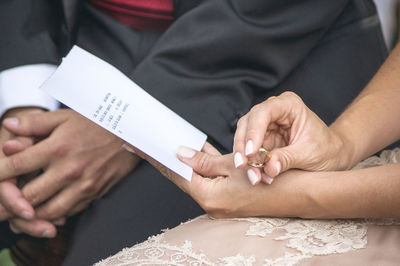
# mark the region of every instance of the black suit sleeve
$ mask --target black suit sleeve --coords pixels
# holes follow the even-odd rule
[[[51,0],[0,0],[0,71],[10,68],[30,64],[45,63],[58,64],[60,60],[57,37],[60,34],[59,29],[63,16],[61,7],[59,1]]]
[[[254,104],[255,94],[273,89],[305,58],[321,39],[324,34],[345,9],[348,0],[307,0],[303,1],[283,0],[206,0],[179,18],[156,43],[151,52],[138,66],[130,77],[155,97],[202,130],[221,148],[230,149],[237,119],[247,111]]]

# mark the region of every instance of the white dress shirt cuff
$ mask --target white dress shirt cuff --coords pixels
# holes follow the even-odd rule
[[[0,117],[8,110],[13,108],[26,106],[43,108],[51,111],[55,110],[59,107],[59,103],[39,89],[43,82],[47,80],[54,71],[56,70],[57,66],[48,64],[37,64],[33,65],[26,65],[13,68],[0,72]]]

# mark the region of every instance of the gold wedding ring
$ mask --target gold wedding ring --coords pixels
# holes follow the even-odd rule
[[[250,161],[249,160],[247,164],[250,166],[258,168],[263,168],[265,166],[265,162],[263,163],[258,163]]]
[[[249,161],[246,163],[250,166],[258,168],[263,168],[265,166],[266,162],[268,162],[271,158],[271,153],[267,150],[265,148],[261,147],[259,150],[259,152],[261,152],[265,154],[268,158],[268,160],[261,163],[257,162],[254,162],[249,160]]]
[[[272,156],[271,157],[271,153],[267,150],[265,148],[261,147],[259,150],[259,152],[261,152],[265,153],[268,158],[268,160],[270,160]]]

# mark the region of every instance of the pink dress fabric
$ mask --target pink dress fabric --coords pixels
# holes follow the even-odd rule
[[[146,241],[125,249],[95,265],[101,266],[110,265],[239,265],[247,266],[258,265],[279,265],[283,266],[302,265],[400,265],[400,220],[391,219],[373,220],[366,219],[346,220],[323,220],[276,218],[251,218],[215,220],[203,215],[156,236],[152,236]],[[383,152],[380,157],[372,156],[355,167],[362,168],[400,162],[400,149]]]

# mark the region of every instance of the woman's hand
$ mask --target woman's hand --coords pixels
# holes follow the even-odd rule
[[[216,218],[259,216],[295,216],[306,211],[304,206],[309,206],[309,196],[302,196],[304,191],[306,191],[305,187],[310,187],[313,185],[308,180],[307,176],[298,178],[297,174],[304,173],[300,171],[291,171],[272,186],[261,184],[258,186],[252,186],[247,179],[246,171],[242,169],[236,169],[233,164],[233,154],[222,155],[213,147],[207,142],[201,152],[184,147],[179,148],[177,156],[180,160],[192,167],[194,171],[191,181],[187,181],[147,155],[133,147],[132,150],[155,167],[165,176],[193,198],[209,215]],[[301,180],[301,184],[293,186],[287,183],[291,180]]]
[[[233,164],[233,154],[224,155],[220,155],[208,142],[203,149],[203,152],[198,152],[188,148],[181,147],[178,152],[178,158],[185,163],[194,169],[194,173],[190,182],[176,175],[170,173],[167,177],[187,193],[211,216],[215,218],[261,216],[288,217],[289,216],[306,216],[310,213],[313,206],[308,193],[314,185],[313,181],[310,179],[311,175],[307,172],[301,171],[289,171],[283,175],[277,182],[270,186],[263,184],[256,186],[252,186],[247,179],[246,171],[242,169],[236,169]]]
[[[341,161],[341,154],[344,144],[342,137],[331,129],[314,113],[304,104],[300,97],[291,92],[286,92],[277,97],[272,97],[265,101],[255,106],[244,116],[239,120],[234,141],[234,162],[236,167],[243,168],[258,152],[261,146],[270,151],[270,158],[263,168],[264,173],[261,173],[261,169],[253,167],[248,168],[247,172],[250,182],[254,185],[261,181],[271,184],[274,177],[289,169],[294,168],[312,171],[323,171],[347,168],[346,163]]]

